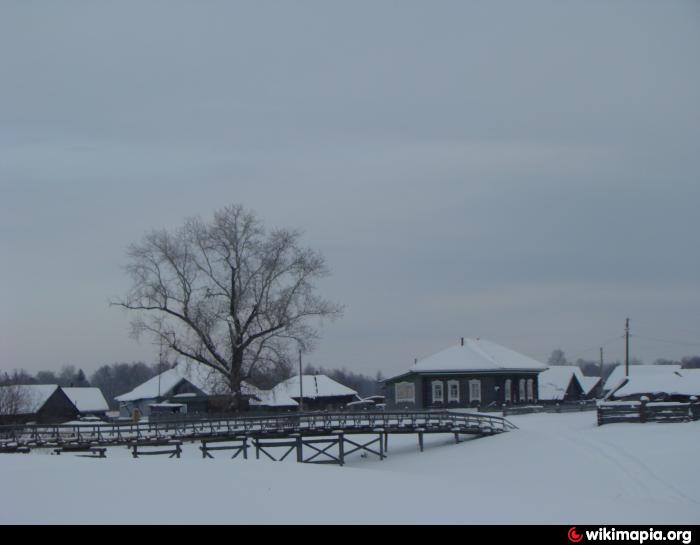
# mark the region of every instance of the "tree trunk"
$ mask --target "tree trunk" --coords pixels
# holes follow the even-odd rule
[[[229,377],[229,383],[231,399],[229,406],[231,411],[237,412],[243,409],[243,406],[241,394],[241,373],[243,361],[243,351],[235,351],[233,355],[231,369]]]

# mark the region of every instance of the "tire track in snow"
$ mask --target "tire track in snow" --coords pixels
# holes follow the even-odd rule
[[[661,477],[647,464],[641,460],[639,458],[622,447],[611,442],[601,439],[597,439],[596,441],[609,447],[616,451],[620,455],[633,463],[650,477],[657,482],[673,492],[681,499],[688,501],[697,505],[700,505],[700,501],[690,496],[674,485]]]

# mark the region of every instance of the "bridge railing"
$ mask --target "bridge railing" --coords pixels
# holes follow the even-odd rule
[[[374,412],[351,413],[341,412],[290,413],[251,417],[245,416],[233,416],[202,420],[181,420],[132,423],[116,422],[73,424],[42,424],[15,426],[0,426],[0,446],[13,443],[28,444],[75,442],[124,443],[135,440],[169,438],[193,438],[224,435],[229,436],[250,434],[306,432],[311,433],[320,433],[338,430],[349,430],[358,433],[363,430],[394,432],[407,431],[423,428],[439,429],[444,431],[479,430],[486,432],[500,432],[516,428],[503,417],[495,415],[444,411],[378,411]]]

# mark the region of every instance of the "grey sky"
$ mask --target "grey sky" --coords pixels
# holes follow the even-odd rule
[[[175,227],[190,215],[206,216],[223,204],[244,203],[270,224],[303,228],[306,242],[323,251],[334,274],[321,286],[324,294],[347,305],[345,318],[324,328],[324,337],[310,363],[390,374],[466,335],[488,338],[543,360],[558,346],[570,356],[597,357],[597,344],[622,333],[624,317],[630,316],[635,334],[694,343],[698,346],[635,339],[632,353],[646,360],[700,353],[699,217],[700,191],[700,4],[691,1],[527,2],[406,1],[38,2],[4,0],[0,12],[0,369],[49,369],[71,364],[91,370],[104,363],[154,358],[153,346],[128,338],[128,316],[107,306],[107,299],[122,294],[128,284],[123,269],[125,247],[152,227]],[[606,345],[611,357],[622,357],[622,340]]]

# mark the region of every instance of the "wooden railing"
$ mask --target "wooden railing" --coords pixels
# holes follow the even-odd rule
[[[185,419],[165,422],[119,423],[98,423],[12,426],[0,426],[0,448],[15,445],[38,446],[71,443],[110,444],[127,444],[132,441],[175,439],[196,439],[207,437],[265,436],[298,433],[306,435],[319,435],[336,430],[349,434],[357,434],[381,431],[385,433],[410,433],[420,429],[428,433],[472,433],[486,435],[508,431],[516,427],[501,416],[444,411],[426,411],[404,412],[379,411],[356,413],[304,413],[271,415],[256,417],[240,416],[200,420]]]

